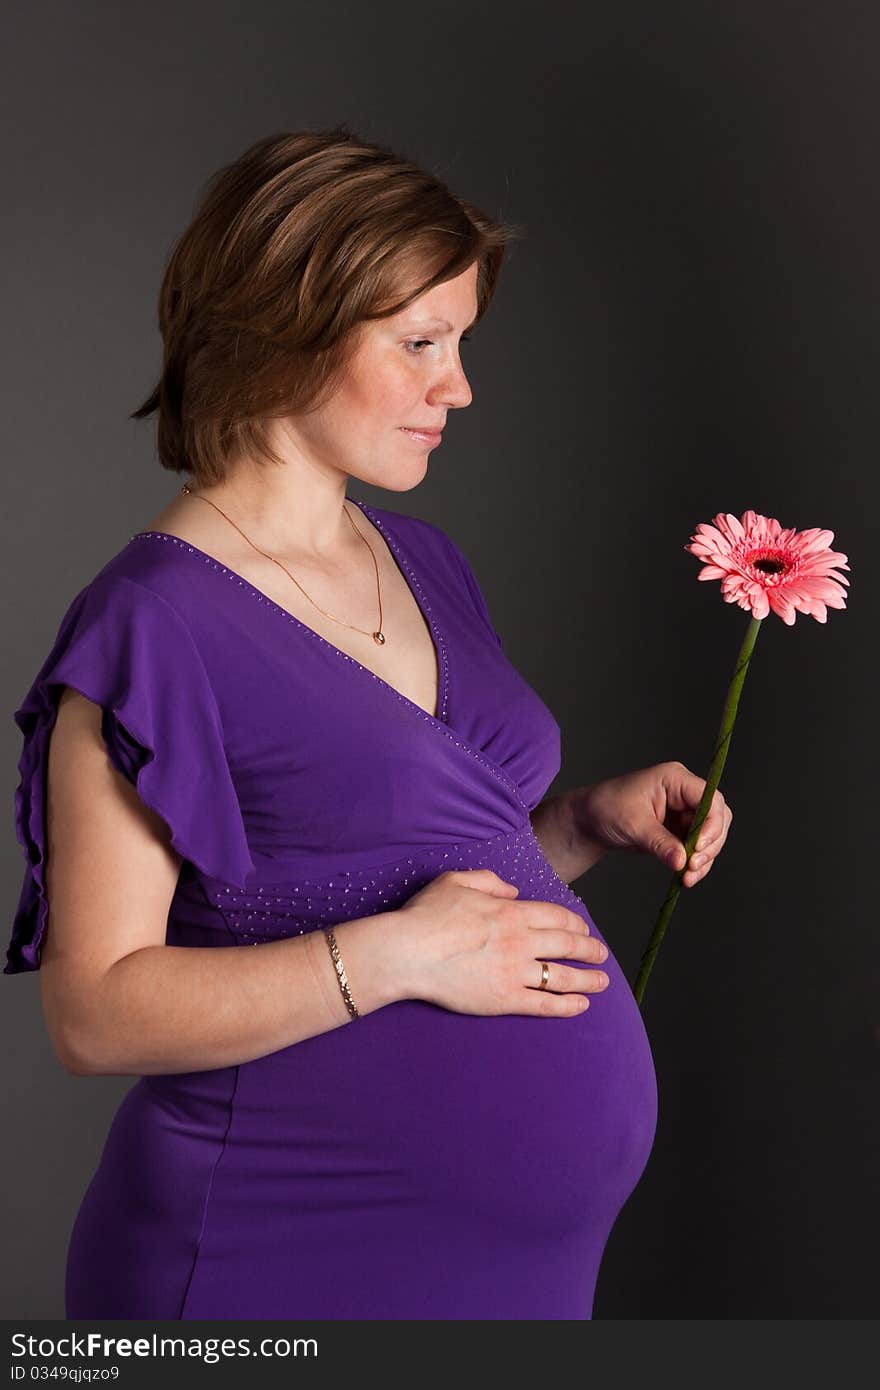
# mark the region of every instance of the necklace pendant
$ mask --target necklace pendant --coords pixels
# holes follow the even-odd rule
[[[381,645],[385,644],[385,636],[380,630],[372,633],[373,640],[377,645]]]

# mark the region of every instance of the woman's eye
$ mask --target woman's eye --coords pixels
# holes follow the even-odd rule
[[[412,355],[421,355],[421,348],[423,344],[433,345],[433,340],[421,339],[419,340],[407,340],[406,345],[407,349],[412,350]],[[464,333],[459,341],[462,343],[471,341],[471,336]]]

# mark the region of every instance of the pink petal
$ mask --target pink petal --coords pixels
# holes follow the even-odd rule
[[[716,528],[702,523],[697,529],[694,536],[695,544],[704,546],[713,551],[720,551],[729,555],[731,548],[728,539]]]
[[[768,591],[768,598],[770,605],[786,624],[790,626],[794,624],[796,616],[795,606],[788,599],[783,590],[776,588]]]
[[[845,597],[845,592],[834,578],[830,577],[814,575],[806,575],[799,578],[795,585],[788,587],[796,587],[798,591],[815,598],[825,600],[835,597]]]
[[[850,569],[849,565],[845,563],[846,557],[830,551],[822,551],[817,553],[809,553],[804,556],[798,557],[798,563],[801,570],[809,572],[829,570],[839,565],[841,569]]]
[[[814,552],[826,549],[834,538],[834,532],[829,530],[821,530],[817,528],[811,528],[810,530],[797,533],[798,548],[803,552]]]

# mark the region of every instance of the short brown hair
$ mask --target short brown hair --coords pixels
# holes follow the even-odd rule
[[[341,381],[358,341],[357,324],[398,313],[417,297],[477,262],[478,320],[493,297],[507,243],[519,236],[521,228],[494,220],[456,195],[437,177],[382,146],[364,141],[343,124],[328,130],[286,132],[261,139],[209,179],[193,219],[171,252],[159,294],[159,324],[163,342],[163,366],[158,386],[130,418],[140,419],[158,411],[158,455],[164,469],[191,473],[201,487],[224,480],[230,463],[245,455],[282,464],[268,442],[268,420],[318,409]]]

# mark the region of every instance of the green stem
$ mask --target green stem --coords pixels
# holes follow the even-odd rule
[[[686,854],[684,867],[675,872],[648,945],[642,957],[638,974],[633,990],[635,998],[640,1007],[651,970],[679,896],[683,876],[686,871],[700,831],[719,783],[728,753],[742,688],[762,619],[752,617],[739,652],[725,702],[716,746],[703,793],[690,830],[684,843]]]

